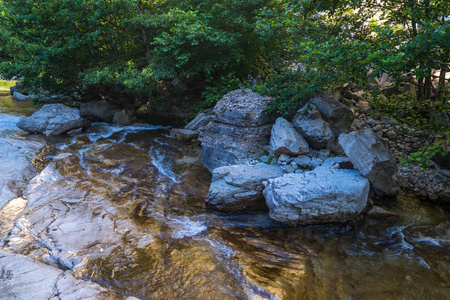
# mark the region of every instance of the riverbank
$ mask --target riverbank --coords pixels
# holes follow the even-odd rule
[[[396,299],[401,298],[444,299],[450,296],[447,267],[450,261],[449,211],[423,202],[414,197],[378,198],[375,204],[391,214],[368,215],[354,223],[290,227],[271,220],[266,212],[230,214],[216,213],[206,209],[204,201],[211,178],[208,171],[200,166],[200,150],[196,142],[185,142],[171,137],[165,127],[146,125],[123,126],[115,124],[96,123],[83,133],[46,138],[53,148],[47,167],[20,187],[19,196],[0,212],[2,216],[1,229],[1,250],[26,256],[68,273],[81,280],[88,280],[114,292],[119,298],[134,297],[142,299],[331,299],[347,298],[366,299]],[[8,137],[27,141],[38,135],[25,134],[18,129]],[[0,283],[2,291],[15,287],[5,280]],[[10,274],[17,274],[11,265],[0,262]],[[42,285],[30,285],[27,290],[44,289]],[[7,119],[12,117],[0,114]]]

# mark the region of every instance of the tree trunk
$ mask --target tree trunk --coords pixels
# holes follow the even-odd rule
[[[147,57],[150,53],[150,50],[148,42],[148,37],[147,32],[145,27],[142,27],[140,28],[141,32],[141,43],[142,43],[144,47],[145,54]],[[144,9],[142,1],[138,1],[138,10],[140,14],[144,11]]]
[[[446,86],[445,85],[445,80],[447,70],[447,66],[445,65],[444,64],[441,68],[440,73],[438,87],[437,95],[438,99],[439,99],[445,103],[445,96],[444,94]]]

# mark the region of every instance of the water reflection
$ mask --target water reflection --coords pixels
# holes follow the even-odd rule
[[[61,175],[73,179],[73,188],[80,191],[80,195],[97,195],[114,217],[114,230],[123,235],[121,242],[97,256],[93,255],[83,264],[74,269],[79,276],[111,288],[120,293],[146,299],[386,299],[450,299],[450,224],[448,211],[424,204],[408,196],[376,203],[399,216],[385,219],[367,217],[355,227],[342,224],[307,226],[291,228],[270,220],[267,213],[243,214],[220,214],[205,210],[204,203],[211,175],[199,162],[199,145],[178,141],[169,136],[166,129],[149,125],[126,127],[96,124],[84,134],[55,139],[55,150],[52,159]],[[54,182],[53,189],[65,189],[70,183],[62,184]],[[72,208],[84,203],[73,201],[65,204]],[[66,201],[78,198],[65,196]]]

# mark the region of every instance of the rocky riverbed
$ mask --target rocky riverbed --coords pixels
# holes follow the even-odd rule
[[[198,144],[174,139],[166,127],[147,125],[126,126],[96,123],[86,131],[57,137],[27,134],[14,126],[20,116],[9,115],[5,109],[0,115],[3,157],[12,171],[2,186],[7,187],[1,195],[4,205],[0,212],[0,292],[5,298],[40,299],[239,299],[395,299],[403,298],[444,299],[450,297],[448,265],[450,261],[450,215],[447,210],[420,202],[415,197],[379,198],[375,204],[381,209],[351,223],[289,227],[270,218],[266,211],[234,214],[213,212],[204,207],[212,175],[200,163],[201,150]],[[52,151],[45,151],[45,167],[38,171],[31,162],[45,144]],[[299,167],[302,160],[286,158],[286,165],[278,166],[281,170],[295,162]],[[321,156],[314,149],[310,164]]]

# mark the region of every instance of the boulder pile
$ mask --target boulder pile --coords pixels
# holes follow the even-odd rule
[[[370,132],[351,132],[354,116],[351,110],[330,96],[322,95],[312,98],[303,108],[299,110],[291,122],[281,117],[275,120],[264,112],[271,99],[260,96],[250,91],[243,92],[239,90],[226,95],[214,108],[211,120],[202,134],[202,162],[214,173],[206,203],[209,208],[226,212],[262,209],[269,209],[272,219],[294,226],[299,225],[349,221],[364,210],[367,204],[370,188],[381,195],[396,195],[398,189],[392,176],[396,171],[397,165],[379,138]]]

